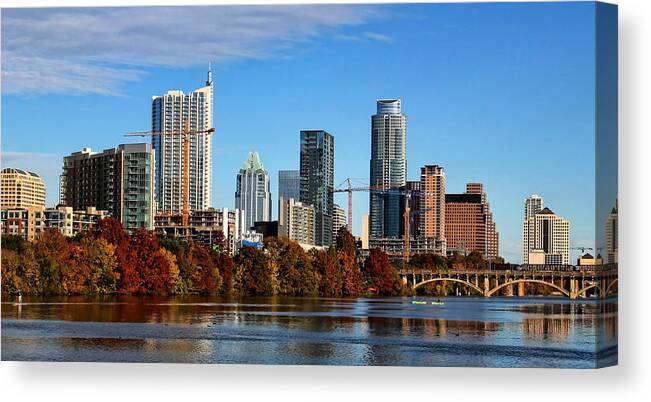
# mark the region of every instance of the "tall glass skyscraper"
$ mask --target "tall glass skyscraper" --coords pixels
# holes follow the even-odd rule
[[[333,195],[334,183],[334,137],[330,134],[323,130],[303,130],[299,133],[301,138],[300,153],[300,199],[301,203],[314,206],[315,212],[315,245],[329,246],[333,243],[332,234],[332,220],[334,205]]]
[[[278,197],[281,197],[285,199],[293,198],[294,200],[299,201],[300,199],[300,170],[279,170],[278,175]]]
[[[370,172],[370,186],[381,189],[370,191],[369,220],[369,232],[371,238],[399,237],[401,232],[401,196],[398,189],[406,184],[406,116],[401,113],[401,101],[397,99],[379,99],[377,103],[377,113],[371,117],[371,149]]]
[[[206,130],[213,127],[213,83],[210,69],[205,86],[187,94],[177,90],[168,91],[165,95],[152,97],[152,131],[179,133],[179,135],[154,136],[152,142],[155,152],[155,192],[158,212],[181,213],[183,208],[183,145],[180,133],[187,122],[190,130]],[[212,203],[212,135],[208,134],[190,135],[189,150],[189,207],[191,211],[208,209]]]
[[[270,181],[268,173],[264,168],[257,152],[249,152],[248,156],[237,176],[235,199],[235,207],[244,211],[243,226],[248,231],[257,221],[269,221],[271,218],[271,210],[272,206],[271,202]]]

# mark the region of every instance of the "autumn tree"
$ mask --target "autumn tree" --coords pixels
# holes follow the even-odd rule
[[[319,294],[323,296],[332,297],[338,297],[342,296],[343,279],[342,274],[337,256],[337,252],[334,248],[330,248],[327,250],[312,250],[311,254],[312,258],[312,264],[316,272],[318,272],[320,278],[319,289]]]
[[[366,261],[364,272],[368,283],[377,289],[379,294],[386,295],[397,295],[401,293],[402,287],[397,270],[390,264],[387,254],[378,248],[371,250],[370,254]]]
[[[234,279],[234,288],[236,292],[243,295],[264,296],[270,296],[275,294],[276,288],[275,284],[276,280],[273,270],[265,251],[249,246],[245,246],[240,248],[238,255],[234,259],[235,270]]]

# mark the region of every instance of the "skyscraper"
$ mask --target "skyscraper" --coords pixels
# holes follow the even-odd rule
[[[235,199],[235,207],[244,211],[244,218],[243,227],[248,230],[258,221],[269,221],[271,217],[272,206],[271,202],[270,181],[268,173],[264,168],[257,152],[249,152],[248,156],[241,168],[237,176]]]
[[[377,101],[377,113],[371,117],[371,148],[370,171],[370,185],[384,189],[394,188],[404,186],[406,181],[406,116],[401,113],[401,103],[399,99],[382,99]],[[401,194],[397,191],[381,191],[370,191],[369,212],[370,238],[397,237],[401,235]]]
[[[44,182],[38,174],[31,172],[13,168],[3,168],[0,175],[1,180],[0,203],[2,208],[45,207],[45,195],[46,191]]]
[[[441,166],[435,165],[426,165],[421,168],[420,195],[420,234],[425,237],[432,237],[441,240],[445,240],[445,171]]]
[[[94,152],[88,147],[64,157],[63,173],[60,182],[61,203],[78,211],[94,207],[99,210],[105,210],[112,217],[121,221],[126,229],[141,228],[153,229],[154,201],[154,156],[151,144],[124,144],[114,148],[107,149],[100,153]]]
[[[278,204],[280,208],[280,198],[282,197],[286,199],[292,198],[297,201],[300,200],[300,170],[279,170],[278,175]]]
[[[468,183],[464,194],[445,194],[445,234],[448,250],[466,254],[478,250],[486,259],[493,259],[499,256],[499,238],[485,192],[481,183]]]
[[[541,211],[544,207],[544,199],[540,196],[536,194],[533,194],[525,199],[524,214],[524,218],[525,220],[535,215]]]
[[[532,264],[565,265],[570,263],[570,222],[562,217],[555,214],[550,209],[546,207],[536,214],[525,219],[523,225],[523,258],[524,264]]]
[[[213,89],[212,74],[209,69],[205,86],[186,94],[179,90],[169,90],[165,95],[152,97],[152,131],[174,133],[179,133],[179,135],[154,136],[152,142],[155,152],[155,188],[157,211],[173,213],[181,213],[183,208],[183,142],[180,134],[186,126],[192,131],[206,130],[213,127]],[[207,134],[190,135],[189,146],[189,207],[191,211],[196,210],[208,209],[212,203],[212,135]]]
[[[610,264],[618,263],[618,202],[616,199],[615,205],[606,219],[605,226],[605,263]]]
[[[299,133],[301,138],[300,153],[300,201],[304,204],[313,206],[315,210],[315,244],[321,246],[329,246],[333,243],[332,234],[332,219],[334,204],[333,194],[334,184],[334,137],[330,134],[323,130],[303,130]]]

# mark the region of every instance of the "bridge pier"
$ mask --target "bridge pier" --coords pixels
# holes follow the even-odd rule
[[[518,297],[524,297],[525,295],[525,283],[523,282],[519,282],[518,285]]]

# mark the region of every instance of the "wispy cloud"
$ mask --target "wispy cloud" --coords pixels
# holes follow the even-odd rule
[[[394,42],[393,38],[390,37],[385,35],[374,32],[370,32],[366,31],[368,32],[364,32],[364,36],[367,38],[377,41],[387,43],[392,43]]]
[[[119,94],[121,86],[142,76],[147,66],[181,67],[203,64],[211,61],[219,63],[247,59],[262,59],[285,55],[298,44],[305,43],[320,35],[336,35],[346,27],[359,26],[379,16],[380,12],[375,7],[355,5],[317,5],[313,6],[232,6],[210,7],[157,7],[62,9],[5,9],[2,14],[2,77],[4,93],[97,93],[109,95]],[[391,39],[378,33],[366,32],[364,36],[373,40],[387,41]]]

